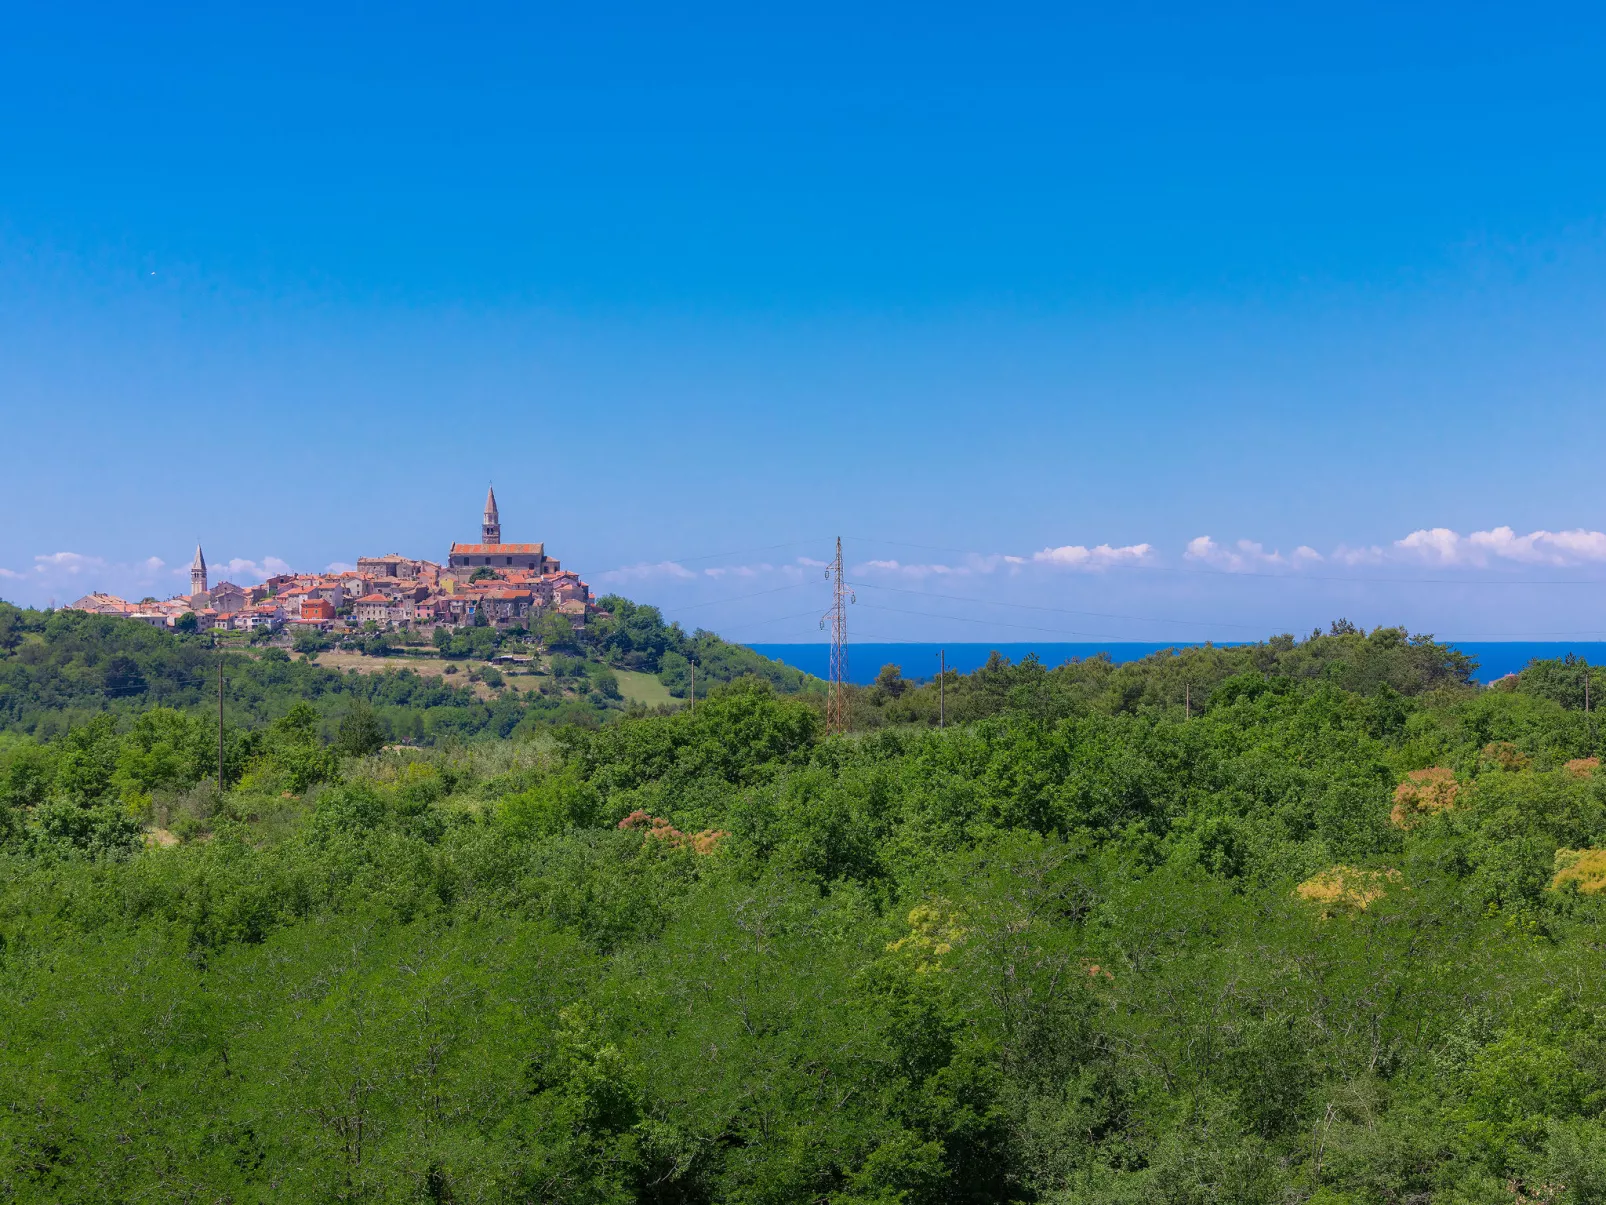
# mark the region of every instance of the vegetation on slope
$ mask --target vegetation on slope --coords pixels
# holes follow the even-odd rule
[[[609,597],[612,610],[578,634],[563,620],[539,639],[521,630],[505,633],[489,627],[437,629],[425,649],[433,655],[482,664],[499,652],[544,653],[547,672],[535,691],[509,688],[502,672],[486,666],[471,673],[495,687],[492,697],[482,698],[461,679],[409,670],[397,635],[373,633],[353,641],[395,671],[363,674],[320,667],[314,660],[332,642],[301,634],[295,655],[281,647],[255,648],[245,640],[163,631],[133,620],[68,611],[42,612],[0,604],[0,729],[51,738],[108,713],[126,719],[154,706],[215,714],[218,669],[223,666],[226,723],[243,728],[261,728],[303,700],[318,709],[321,734],[329,740],[347,714],[362,707],[372,712],[388,739],[424,743],[481,736],[503,737],[541,725],[608,722],[629,710],[610,667],[656,674],[674,698],[687,697],[688,657],[698,660],[699,689],[746,676],[759,676],[785,692],[819,685],[801,672],[701,631],[689,636],[676,625],[666,625],[657,609]]]
[[[373,733],[355,719],[328,745],[309,706],[235,737],[238,778],[220,801],[193,782],[205,721],[162,709],[42,743],[14,736],[0,753],[6,835],[0,862],[0,1192],[20,1202],[128,1199],[721,1202],[1597,1202],[1606,1194],[1606,986],[1598,973],[1606,902],[1592,892],[1606,818],[1592,719],[1554,687],[1582,665],[1540,665],[1497,690],[1472,687],[1452,650],[1389,631],[1058,669],[998,663],[945,684],[949,728],[926,723],[923,686],[871,687],[854,699],[862,730],[827,738],[815,698],[745,678],[686,711],[423,750],[364,753]],[[1412,772],[1438,768],[1458,784],[1450,804],[1396,825],[1396,791]],[[184,813],[176,845],[143,845],[139,826],[164,806]]]

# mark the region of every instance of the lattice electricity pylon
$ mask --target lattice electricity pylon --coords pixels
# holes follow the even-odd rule
[[[834,562],[825,570],[825,577],[833,581],[833,602],[829,611],[821,618],[820,626],[823,630],[829,621],[831,636],[830,671],[827,704],[827,731],[842,734],[847,728],[847,704],[846,685],[848,671],[846,605],[857,601],[853,591],[847,589],[844,583],[841,538],[837,536]]]

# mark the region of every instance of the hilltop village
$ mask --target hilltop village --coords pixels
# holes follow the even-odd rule
[[[310,574],[285,573],[248,586],[226,581],[211,586],[203,550],[198,546],[190,569],[190,591],[162,601],[149,598],[134,603],[106,593],[94,592],[69,604],[69,609],[122,616],[160,627],[205,631],[279,629],[335,634],[356,630],[474,626],[527,627],[536,619],[556,613],[580,629],[595,610],[594,596],[578,574],[546,555],[543,543],[503,543],[494,490],[488,490],[479,543],[452,543],[444,565],[394,554],[358,557],[356,570]]]

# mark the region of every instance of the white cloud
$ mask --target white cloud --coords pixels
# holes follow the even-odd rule
[[[1325,558],[1309,545],[1299,545],[1285,558],[1278,549],[1268,552],[1261,543],[1243,538],[1229,546],[1218,543],[1208,536],[1199,536],[1188,542],[1184,553],[1185,559],[1203,562],[1231,572],[1242,572],[1262,568],[1295,568],[1322,563]]]
[[[1563,567],[1606,562],[1606,533],[1583,529],[1554,532],[1541,529],[1520,536],[1509,526],[1501,526],[1485,531],[1475,531],[1465,536],[1447,528],[1420,529],[1395,542],[1394,547],[1402,558],[1445,567],[1484,567],[1496,562]]]
[[[1420,529],[1395,542],[1394,547],[1406,556],[1436,564],[1456,564],[1464,561],[1463,545],[1460,535],[1446,528]]]
[[[1332,560],[1336,563],[1350,567],[1362,565],[1373,565],[1382,563],[1386,558],[1384,550],[1377,545],[1358,547],[1351,547],[1341,543],[1332,554]]]
[[[153,556],[131,563],[110,562],[101,557],[69,551],[34,555],[32,565],[25,569],[0,569],[0,578],[17,583],[21,601],[42,602],[65,595],[70,599],[98,590],[137,595],[159,589],[166,590],[170,584],[167,580],[173,572],[161,558]]]
[[[1247,539],[1228,545],[1203,535],[1188,542],[1183,557],[1230,571],[1246,571],[1259,568],[1296,569],[1328,562],[1347,568],[1390,564],[1416,564],[1447,568],[1479,568],[1495,564],[1564,567],[1606,563],[1606,533],[1581,528],[1555,532],[1541,529],[1520,536],[1509,525],[1463,535],[1447,527],[1421,528],[1386,546],[1339,544],[1327,558],[1308,545],[1300,545],[1288,556]]]
[[[1546,545],[1563,554],[1574,556],[1580,561],[1597,562],[1606,561],[1606,533],[1582,529],[1574,529],[1555,533],[1537,532],[1533,536],[1542,536]]]
[[[106,563],[102,558],[64,551],[48,554],[41,554],[34,557],[34,571],[40,574],[74,576],[88,572],[93,572],[105,569]],[[154,561],[158,567],[162,564],[159,559],[152,557],[147,563]]]
[[[704,576],[715,579],[731,577],[748,579],[775,572],[774,566],[765,562],[755,565],[724,566],[707,568],[702,571]],[[791,567],[786,568],[793,572],[797,571]]]
[[[1101,544],[1091,548],[1079,545],[1048,547],[1028,556],[1008,554],[972,554],[959,564],[920,562],[908,563],[893,559],[874,559],[855,566],[850,571],[856,575],[894,576],[915,580],[937,577],[987,576],[1003,568],[1013,575],[1035,566],[1084,570],[1099,570],[1118,565],[1147,563],[1152,559],[1154,548],[1146,543],[1117,547]]]
[[[280,558],[269,555],[259,561],[236,557],[224,563],[211,566],[211,575],[214,581],[230,580],[242,585],[257,584],[272,576],[292,572],[289,564]],[[337,564],[329,566],[329,572],[344,571],[353,567]]]
[[[1080,545],[1069,545],[1042,549],[1032,555],[1031,562],[1083,569],[1101,569],[1112,565],[1144,563],[1151,559],[1153,548],[1147,543],[1115,547],[1103,543],[1091,549]],[[1005,560],[1013,564],[1022,563],[1022,558],[1006,557]]]
[[[918,580],[934,576],[967,576],[973,572],[971,568],[953,566],[937,563],[904,563],[894,559],[874,559],[852,567],[849,572],[854,576],[867,575],[895,576]]]
[[[1219,544],[1206,534],[1189,541],[1184,554],[1186,559],[1203,562],[1231,572],[1240,572],[1261,567],[1286,566],[1290,563],[1276,551],[1268,553],[1259,542],[1241,539],[1231,546]]]

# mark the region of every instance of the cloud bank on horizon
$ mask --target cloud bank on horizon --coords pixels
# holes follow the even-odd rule
[[[1417,529],[1387,545],[1340,545],[1326,555],[1303,543],[1286,553],[1247,538],[1224,543],[1207,534],[1190,539],[1173,562],[1151,543],[1048,546],[1028,554],[964,553],[950,560],[863,559],[848,565],[850,577],[915,580],[1021,575],[1036,569],[1096,574],[1119,568],[1198,568],[1225,573],[1298,572],[1318,567],[1333,570],[1381,567],[1424,567],[1440,569],[1564,569],[1606,564],[1606,532],[1578,528],[1558,531],[1538,530],[1520,536],[1509,525],[1464,534],[1442,527]],[[187,564],[171,565],[154,555],[130,564],[87,554],[65,551],[39,555],[24,568],[0,567],[0,583],[9,584],[26,603],[77,591],[105,590],[116,592],[177,589],[187,577]],[[818,574],[826,562],[801,555],[790,560],[693,567],[672,559],[619,566],[591,574],[593,584],[604,589],[671,582],[688,583],[775,579],[800,583]],[[235,557],[212,564],[213,578],[253,582],[292,570],[289,560],[268,554],[259,558]]]
[[[58,604],[67,603],[86,593],[104,591],[137,597],[144,595],[167,596],[187,585],[189,578],[189,560],[172,566],[155,554],[135,562],[118,562],[94,555],[68,551],[36,555],[32,564],[18,570],[0,565],[0,598],[15,591],[23,603],[37,603],[54,598]],[[236,557],[209,563],[209,572],[213,583],[229,580],[252,585],[271,576],[292,571],[289,562],[269,554],[259,559]]]
[[[1326,555],[1303,543],[1286,553],[1247,538],[1224,544],[1207,534],[1190,539],[1181,552],[1180,564],[1231,573],[1283,570],[1293,572],[1314,567],[1345,568],[1382,566],[1486,569],[1492,567],[1576,568],[1606,563],[1606,533],[1581,528],[1561,531],[1538,530],[1520,536],[1508,525],[1464,535],[1444,527],[1418,529],[1387,545],[1339,546]],[[1018,574],[1036,567],[1095,573],[1121,567],[1171,567],[1155,546],[1147,542],[1121,546],[1072,544],[1044,548],[1026,555],[965,553],[951,561],[904,561],[893,558],[871,558],[849,565],[850,575],[917,579],[988,576],[997,573]],[[716,566],[697,570],[673,560],[637,563],[594,574],[597,583],[621,585],[669,579],[690,582],[704,579],[755,578],[773,574],[799,578],[802,567],[821,568],[824,562],[801,556],[792,562]]]
[[[1606,533],[1581,528],[1555,532],[1540,529],[1519,537],[1509,525],[1475,532],[1465,536],[1447,527],[1419,529],[1387,546],[1339,546],[1328,557],[1302,544],[1287,556],[1246,539],[1226,548],[1207,536],[1198,537],[1188,543],[1184,558],[1237,572],[1269,567],[1297,568],[1325,563],[1345,567],[1396,564],[1450,568],[1487,568],[1500,565],[1571,568],[1606,562]]]
[[[1023,554],[962,552],[909,560],[861,554],[846,562],[847,576],[859,593],[854,629],[859,640],[1241,640],[1277,632],[1303,632],[1341,615],[1368,625],[1398,624],[1459,639],[1606,639],[1593,589],[1534,590],[1594,581],[1588,570],[1606,563],[1606,533],[1587,529],[1517,531],[1500,526],[1464,534],[1445,527],[1419,528],[1387,544],[1340,545],[1325,553],[1303,543],[1287,551],[1250,539],[1222,540],[1202,534],[1166,551],[1149,542],[1051,545]],[[614,592],[660,607],[668,618],[746,642],[818,640],[816,625],[827,598],[826,562],[806,554],[745,561],[736,553],[720,557],[649,560],[582,573],[599,596]],[[188,556],[174,564],[156,556],[125,562],[74,552],[37,555],[30,566],[0,568],[0,596],[26,605],[64,604],[97,589],[132,598],[170,596],[187,586]],[[213,579],[250,583],[292,568],[287,557],[224,558],[212,564]]]

